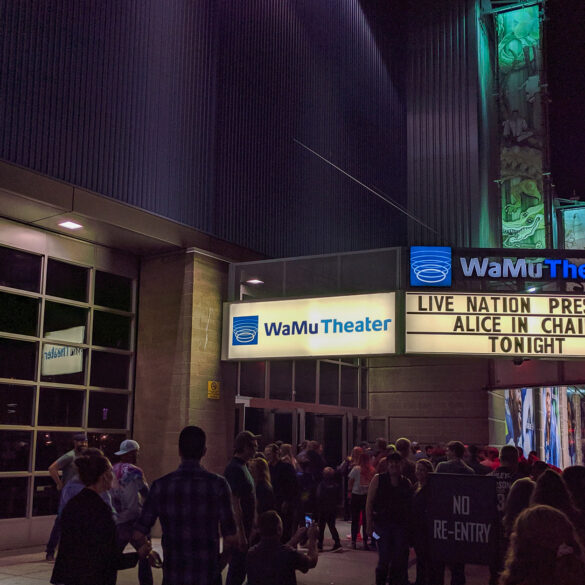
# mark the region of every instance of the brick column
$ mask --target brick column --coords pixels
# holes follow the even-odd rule
[[[221,384],[219,400],[207,399],[207,381],[212,380],[220,381],[220,366],[222,303],[227,283],[227,263],[189,252],[183,252],[144,259],[141,267],[138,324],[134,418],[133,436],[141,444],[142,452],[140,463],[150,481],[174,469],[179,464],[178,447],[178,436],[181,429],[188,424],[201,426],[208,434],[208,454],[203,461],[210,471],[222,472],[230,452],[234,422],[234,390]]]

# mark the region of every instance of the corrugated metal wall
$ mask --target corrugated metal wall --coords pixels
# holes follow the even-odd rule
[[[75,0],[0,0],[0,158],[165,216],[273,256],[281,256],[380,247],[405,243],[404,217],[296,144],[293,139],[303,142],[359,178],[404,204],[406,198],[405,129],[405,104],[392,79],[391,31],[398,26],[387,10],[365,0],[292,0],[247,2],[228,0],[95,0],[86,3]]]
[[[437,232],[428,230],[413,222],[409,222],[409,243],[414,244],[440,244],[464,247],[479,245],[480,183],[479,115],[477,45],[477,17],[475,0],[453,0],[438,2],[434,0],[419,0],[414,8],[409,33],[409,67],[407,79],[408,107],[408,192],[409,210]]]

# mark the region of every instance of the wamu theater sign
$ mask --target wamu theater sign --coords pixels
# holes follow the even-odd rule
[[[585,264],[577,265],[567,259],[552,259],[546,258],[532,263],[525,258],[504,258],[500,261],[494,260],[487,257],[459,257],[462,274],[466,277],[475,278],[522,278],[539,279],[543,278],[571,280],[585,280]],[[452,283],[452,252],[450,247],[412,246],[410,253],[410,286],[450,287]]]

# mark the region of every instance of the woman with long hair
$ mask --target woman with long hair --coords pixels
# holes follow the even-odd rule
[[[581,539],[585,541],[585,522],[583,513],[576,508],[565,482],[559,473],[551,469],[547,469],[538,479],[531,497],[531,505],[541,504],[553,507],[565,513],[572,523]]]
[[[51,583],[63,585],[116,585],[117,570],[135,566],[139,558],[146,558],[151,552],[150,542],[146,542],[136,553],[120,553],[118,546],[112,510],[100,496],[111,488],[113,479],[112,465],[99,449],[87,449],[82,456],[75,460],[80,479],[86,487],[66,504],[61,515],[61,538],[57,557],[51,579]]]
[[[375,471],[371,463],[371,458],[369,454],[363,452],[359,455],[358,464],[351,469],[348,478],[348,489],[351,494],[351,500],[350,504],[351,514],[351,530],[352,548],[356,549],[356,541],[360,526],[360,514],[362,517],[362,523],[363,545],[364,550],[369,550],[366,531],[365,512],[368,489],[370,483],[375,473]]]
[[[560,510],[544,505],[535,505],[524,510],[516,520],[512,534],[504,571],[500,578],[499,585],[585,585],[585,565],[583,561],[583,547],[568,517]]]
[[[255,483],[256,495],[256,508],[258,516],[269,510],[276,510],[276,503],[271,480],[268,464],[265,459],[259,457],[250,460],[248,464],[250,471]]]
[[[296,473],[300,470],[300,466],[293,453],[292,449],[292,445],[284,443],[280,448],[280,452],[281,460],[292,465]]]

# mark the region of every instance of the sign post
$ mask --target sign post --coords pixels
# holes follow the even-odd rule
[[[428,511],[428,527],[431,546],[431,557],[435,562],[450,563],[462,563],[490,565],[497,551],[497,524],[498,518],[496,492],[496,477],[482,476],[432,473],[428,476],[431,494]]]

